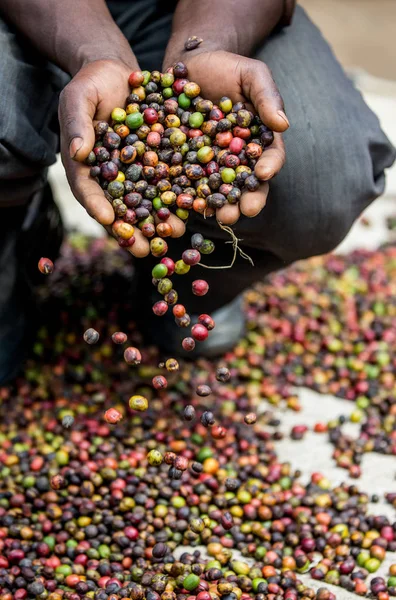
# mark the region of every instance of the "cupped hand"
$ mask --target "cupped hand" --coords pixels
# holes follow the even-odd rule
[[[284,111],[283,101],[279,91],[273,79],[270,69],[263,62],[224,51],[218,51],[208,52],[204,51],[188,57],[188,53],[182,57],[188,68],[189,78],[199,84],[202,97],[218,102],[222,96],[228,96],[234,102],[245,102],[248,107],[256,112],[264,124],[274,131],[274,142],[264,151],[255,168],[255,174],[262,183],[257,191],[243,193],[239,204],[227,204],[217,211],[217,219],[224,224],[234,224],[242,214],[248,217],[254,217],[262,210],[266,203],[269,189],[268,181],[276,175],[285,163],[285,150],[281,134],[289,128],[289,122]]]
[[[94,146],[95,140],[94,123],[101,120],[108,121],[114,107],[124,107],[126,99],[130,92],[128,78],[132,70],[139,70],[136,62],[133,58],[127,63],[114,60],[100,60],[84,65],[62,92],[59,104],[59,117],[61,136],[61,150],[62,160],[71,189],[74,195],[91,216],[99,222],[111,234],[111,225],[115,218],[113,208],[104,195],[102,188],[90,175],[90,168],[83,163]],[[149,242],[137,227],[135,227],[135,244],[127,250],[137,257],[146,256],[149,252]],[[184,223],[172,215],[173,236],[180,236],[184,231]]]

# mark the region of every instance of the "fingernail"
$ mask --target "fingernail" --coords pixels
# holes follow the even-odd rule
[[[80,137],[75,137],[71,142],[69,148],[69,153],[71,158],[74,159],[81,148],[83,144],[83,139]]]
[[[277,113],[286,123],[289,128],[290,126],[290,124],[288,119],[285,113],[283,112],[285,111],[278,111],[278,113]]]
[[[263,180],[268,180],[274,177],[274,171],[271,169],[263,168],[261,169],[260,170],[260,174],[259,178]]]
[[[258,212],[253,215],[252,215],[248,218],[254,218],[258,216],[261,212],[265,206],[265,204]]]

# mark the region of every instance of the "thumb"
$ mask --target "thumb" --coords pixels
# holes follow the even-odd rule
[[[262,61],[250,60],[248,69],[243,78],[243,84],[245,95],[250,99],[264,124],[276,132],[283,132],[287,130],[289,126],[289,122],[285,113],[283,101],[280,93],[273,79],[271,71]]]
[[[63,147],[68,148],[69,157],[80,162],[85,160],[95,144],[95,134],[93,124],[93,119],[95,115],[97,102],[97,97],[96,88],[92,89],[91,85],[78,80],[76,77],[65,87],[60,96],[59,107],[59,120],[62,143]]]

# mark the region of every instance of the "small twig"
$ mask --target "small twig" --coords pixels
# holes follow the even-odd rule
[[[238,251],[242,258],[249,261],[252,266],[254,266],[254,263],[250,256],[248,255],[239,247],[238,242],[242,242],[242,239],[238,239],[235,234],[231,227],[223,225],[222,223],[218,222],[220,228],[230,235],[232,239],[225,242],[226,243],[231,243],[234,251],[232,260],[230,265],[222,266],[213,266],[207,265],[200,263],[197,264],[204,268],[211,269],[215,269],[219,270],[232,268],[235,262]]]

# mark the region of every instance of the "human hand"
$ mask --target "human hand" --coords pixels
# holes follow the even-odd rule
[[[61,94],[59,106],[59,118],[61,134],[61,150],[62,160],[71,189],[74,195],[91,216],[97,220],[111,234],[111,225],[115,218],[113,208],[104,195],[102,188],[90,175],[90,168],[83,163],[95,144],[94,122],[102,120],[108,121],[114,107],[123,107],[130,92],[128,78],[132,70],[138,70],[137,63],[132,54],[132,59],[127,63],[115,60],[100,60],[88,63],[80,69]],[[135,243],[128,250],[137,257],[145,257],[149,252],[149,242],[136,226],[134,235]],[[172,225],[175,237],[182,235],[185,229],[184,222],[172,215]]]
[[[218,102],[223,95],[231,98],[233,102],[245,102],[247,106],[258,114],[264,124],[274,131],[275,136],[272,145],[264,151],[255,168],[255,174],[262,183],[257,191],[243,193],[239,204],[227,204],[217,211],[217,219],[224,224],[234,224],[242,214],[248,217],[254,217],[262,210],[266,203],[269,187],[268,181],[276,175],[285,163],[285,150],[281,133],[288,129],[289,123],[285,114],[283,101],[269,69],[263,62],[224,51],[203,51],[189,57],[187,53],[181,57],[187,66],[189,73],[189,78],[199,84],[202,97]]]

